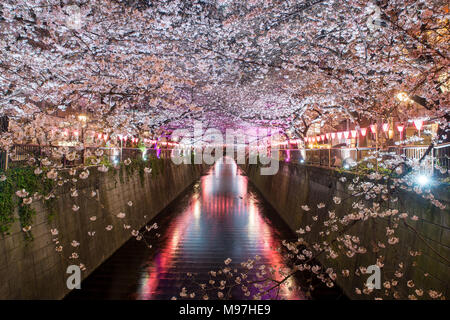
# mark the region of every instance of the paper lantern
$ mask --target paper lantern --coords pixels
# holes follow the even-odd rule
[[[377,131],[377,125],[376,124],[372,124],[371,126],[370,124],[370,128],[371,132],[375,134]]]
[[[336,135],[336,133],[334,132],[332,133],[331,134],[331,138],[334,139],[335,139]]]
[[[414,124],[417,130],[420,132],[423,126],[423,120],[417,119],[419,120],[414,120]]]
[[[338,132],[337,135],[338,139],[341,139],[342,137],[343,132],[342,134],[342,132]]]
[[[330,133],[326,133],[326,138],[328,141],[330,137]]]
[[[383,131],[386,132],[389,130],[389,124],[388,123],[384,123],[382,126]]]
[[[347,140],[348,138],[350,133],[348,132],[350,131],[346,131],[344,132],[344,136]]]
[[[366,136],[367,132],[367,128],[361,128],[360,130],[361,132],[361,134],[364,138]]]
[[[356,130],[352,130],[351,133],[352,138],[356,138],[357,134],[357,131]]]
[[[400,134],[400,140],[404,139],[403,138],[403,134],[402,134],[404,130],[405,126],[404,128],[404,125],[401,125],[401,124],[397,126],[397,129]]]

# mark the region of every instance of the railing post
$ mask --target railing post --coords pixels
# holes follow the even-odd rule
[[[331,168],[331,148],[328,148],[328,167]]]

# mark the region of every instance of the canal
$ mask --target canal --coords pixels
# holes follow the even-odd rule
[[[262,265],[278,269],[287,267],[287,262],[278,249],[283,239],[292,238],[293,234],[277,214],[250,185],[248,179],[232,159],[226,158],[217,162],[193,185],[154,219],[158,226],[159,238],[152,243],[152,248],[148,248],[143,241],[132,238],[82,282],[81,289],[72,291],[65,299],[136,299],[140,300],[180,298],[181,287],[186,287],[190,292],[199,286],[188,278],[187,273],[194,273],[196,283],[206,283],[213,277],[208,273],[225,267],[224,260],[231,258],[230,269],[242,269],[241,263],[258,256],[253,269],[248,272],[248,279],[257,279],[256,275]],[[295,288],[298,280],[291,278],[286,287],[273,294],[272,298],[297,299],[305,299],[303,292]],[[244,298],[241,288],[232,292],[233,299]],[[198,289],[196,299],[201,299],[205,295]],[[217,293],[208,295],[208,299],[217,299]]]

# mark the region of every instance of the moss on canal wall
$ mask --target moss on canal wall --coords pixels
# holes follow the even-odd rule
[[[405,296],[413,292],[415,288],[433,289],[442,292],[448,300],[450,296],[450,267],[439,255],[450,260],[450,195],[447,187],[434,190],[435,197],[448,206],[446,210],[441,210],[419,196],[415,194],[404,192],[400,194],[399,199],[393,208],[401,206],[402,212],[408,212],[410,216],[415,215],[419,217],[418,221],[412,222],[417,230],[432,247],[434,251],[427,246],[414,232],[401,225],[395,235],[401,239],[399,245],[388,246],[384,258],[384,270],[394,270],[399,267],[395,265],[399,260],[404,262],[404,279],[412,279],[415,284],[414,288],[403,287],[397,288]],[[340,181],[341,174],[334,170],[304,165],[280,162],[280,169],[276,175],[261,175],[258,165],[247,165],[243,167],[249,178],[270,204],[275,208],[291,229],[295,231],[301,226],[313,224],[312,215],[302,210],[300,205],[307,204],[314,205],[321,202],[327,203],[333,207],[339,217],[352,211],[351,202],[336,207],[331,200],[333,196],[346,197],[346,184]],[[355,288],[363,288],[368,275],[355,275],[353,271],[357,270],[361,266],[367,266],[375,264],[377,255],[368,249],[369,253],[349,258],[342,254],[335,260],[326,259],[322,256],[318,259],[326,267],[333,267],[337,270],[348,269],[352,273],[348,279],[338,276],[337,283],[344,291],[348,297],[355,299],[367,298],[367,296],[355,294]],[[348,233],[359,237],[366,248],[373,248],[373,239],[386,239],[386,228],[391,221],[379,218],[360,224],[355,224]],[[320,239],[317,228],[307,235],[312,243]],[[423,253],[417,257],[411,257],[410,250],[419,250]],[[428,293],[424,290],[424,297],[429,299]],[[418,263],[416,267],[411,266],[414,260]],[[325,217],[319,217],[319,222],[324,221]],[[383,279],[383,273],[381,282],[392,279]],[[326,215],[327,211],[322,212]]]
[[[158,163],[151,163],[153,170],[151,174],[144,174],[142,168],[124,167],[114,173],[112,168],[106,175],[92,168],[89,178],[78,185],[79,192],[78,203],[80,209],[74,213],[68,189],[53,202],[52,211],[56,212],[52,220],[48,220],[49,208],[42,201],[31,204],[35,212],[31,230],[34,239],[30,241],[25,237],[18,217],[12,225],[8,235],[0,236],[0,299],[58,299],[64,297],[68,292],[66,285],[66,269],[69,264],[76,264],[76,260],[71,261],[69,257],[73,251],[77,251],[80,257],[79,261],[85,264],[87,268],[82,274],[83,278],[87,277],[90,273],[110,256],[131,237],[131,230],[141,228],[154,217],[200,176],[204,168],[202,165],[174,165],[171,160],[159,160]],[[59,232],[58,238],[63,246],[63,251],[59,253],[55,251],[56,244],[52,240],[51,228],[57,228]],[[132,225],[130,229],[124,229],[123,225],[125,221],[114,217],[120,212],[127,212],[126,224]],[[99,201],[87,201],[92,190],[96,190]],[[76,250],[69,245],[73,239],[81,244]],[[104,230],[106,225],[112,225],[114,230],[108,231]],[[95,231],[94,238],[87,234],[91,231]],[[128,201],[134,202],[132,208],[127,205]],[[93,216],[97,216],[95,222],[89,219]],[[15,216],[19,215],[16,209]]]

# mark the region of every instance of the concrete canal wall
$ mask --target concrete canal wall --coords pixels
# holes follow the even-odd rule
[[[81,208],[76,212],[71,209],[73,202],[68,192],[61,195],[55,202],[56,215],[50,222],[48,209],[40,202],[33,204],[37,212],[31,230],[34,240],[26,240],[18,222],[14,223],[9,235],[0,237],[0,299],[61,299],[69,292],[66,286],[66,267],[74,263],[69,258],[73,251],[78,252],[82,263],[88,268],[81,275],[85,278],[130,238],[132,229],[140,229],[197,179],[205,168],[201,165],[175,165],[169,160],[165,160],[149,175],[140,176],[138,172],[127,174],[125,169],[121,174],[100,173],[94,168],[90,170],[91,174],[79,191],[80,194],[76,201]],[[59,238],[64,247],[62,253],[55,252],[56,245],[52,241],[51,229],[56,227],[59,231]],[[93,189],[97,191],[99,201],[86,200]],[[120,212],[127,212],[127,218],[122,220],[115,216]],[[69,244],[74,239],[81,244],[76,250]],[[106,225],[112,225],[114,230],[108,231],[104,230]],[[88,235],[88,231],[96,231],[94,238]],[[124,230],[123,223],[131,225],[130,229]],[[90,216],[97,216],[96,222],[90,221]],[[127,205],[128,201],[134,202],[132,208]]]
[[[408,212],[410,216],[418,215],[419,221],[408,221],[420,234],[428,245],[410,229],[401,224],[395,235],[400,238],[399,244],[392,246],[386,243],[387,250],[373,253],[372,248],[376,247],[375,239],[381,240],[386,239],[386,228],[392,224],[387,218],[379,218],[363,224],[359,223],[352,226],[348,233],[359,237],[363,245],[368,249],[368,253],[349,258],[342,254],[335,260],[326,259],[322,256],[318,259],[326,267],[333,267],[337,270],[348,269],[352,272],[349,278],[344,278],[338,274],[337,282],[349,298],[360,299],[365,297],[355,293],[355,288],[362,289],[368,275],[356,276],[353,271],[362,266],[375,265],[377,256],[383,255],[385,265],[382,271],[382,282],[393,279],[392,270],[398,269],[398,265],[391,265],[399,261],[404,261],[403,277],[414,281],[416,288],[398,287],[399,292],[411,294],[415,288],[432,289],[442,292],[446,297],[450,299],[450,268],[448,262],[450,258],[450,194],[448,185],[437,188],[433,192],[437,199],[447,205],[446,210],[441,210],[420,196],[406,192],[400,193],[398,202],[391,205],[393,209],[401,205],[401,212]],[[344,199],[348,195],[346,186],[349,182],[344,183],[339,180],[340,175],[336,171],[323,168],[290,163],[280,162],[280,169],[276,175],[261,176],[258,165],[247,165],[243,167],[249,178],[270,204],[275,208],[291,229],[295,231],[301,226],[313,225],[312,214],[302,210],[300,206],[304,204],[331,203],[333,196],[338,196]],[[351,200],[338,206],[333,204],[337,217],[352,212]],[[321,228],[314,228],[305,238],[313,242],[321,239],[318,233]],[[318,218],[321,224],[329,213],[324,208]],[[418,249],[423,253],[419,256],[412,258],[409,251]],[[430,298],[426,290],[423,297]],[[410,267],[416,260],[417,267]],[[349,176],[348,182],[354,177]]]

